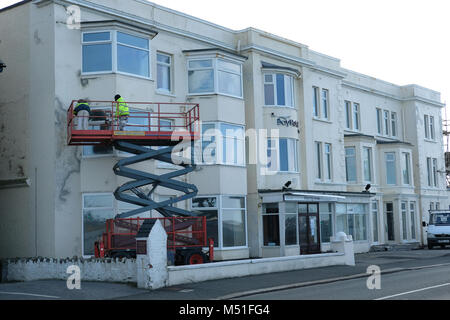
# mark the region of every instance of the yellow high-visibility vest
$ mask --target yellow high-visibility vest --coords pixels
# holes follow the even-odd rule
[[[127,105],[122,97],[121,97],[117,100],[118,104],[117,102],[116,116],[130,115],[129,114],[129,110],[128,105]]]
[[[78,103],[75,107],[73,111],[74,115],[77,115],[78,111],[81,110],[85,110],[90,111],[90,108],[88,103],[82,102],[84,103]],[[80,106],[84,106],[83,105],[87,106],[83,108],[79,108]]]

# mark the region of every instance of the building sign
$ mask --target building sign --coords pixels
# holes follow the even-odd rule
[[[277,125],[280,125],[288,127],[294,127],[299,128],[298,121],[297,121],[290,119],[288,120],[287,118],[283,117],[278,117],[277,120]]]

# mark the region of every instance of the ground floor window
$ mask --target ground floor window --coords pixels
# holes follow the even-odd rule
[[[352,235],[354,241],[358,241],[367,240],[367,204],[341,203],[336,203],[336,232],[344,232],[348,235]]]
[[[215,247],[221,248],[240,247],[247,245],[246,212],[246,201],[245,196],[210,196],[206,197],[197,197],[192,200],[192,209],[199,212],[206,217],[207,223],[207,237],[214,240]]]
[[[330,242],[330,239],[332,235],[333,230],[332,225],[332,204],[330,203],[320,203],[319,206],[320,228],[321,243],[326,243]]]
[[[83,238],[83,255],[94,255],[94,243],[100,239],[105,229],[106,220],[114,217],[114,196],[110,193],[108,194],[83,194],[82,200]]]
[[[264,246],[280,246],[280,240],[279,211],[279,207],[278,203],[267,203],[263,205],[263,242]]]
[[[372,201],[372,228],[373,238],[373,242],[378,242],[378,202],[379,201],[376,200]]]

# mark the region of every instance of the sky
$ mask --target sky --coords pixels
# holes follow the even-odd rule
[[[450,84],[448,80],[450,73],[450,17],[450,1],[446,0],[289,0],[229,0],[225,1],[213,0],[154,0],[152,2],[234,30],[238,30],[253,27],[306,45],[312,50],[340,59],[342,67],[399,85],[415,84],[441,92],[441,101],[450,104]],[[0,8],[19,1],[0,0]]]

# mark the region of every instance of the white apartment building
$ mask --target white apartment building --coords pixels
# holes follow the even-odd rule
[[[40,256],[54,257],[89,256],[93,254],[93,242],[103,230],[105,220],[133,207],[115,200],[113,191],[125,181],[111,170],[115,163],[127,155],[116,150],[89,146],[68,146],[66,113],[71,101],[79,99],[111,101],[117,92],[127,101],[199,103],[202,123],[201,150],[212,149],[210,162],[200,157],[197,170],[183,178],[198,187],[198,197],[177,205],[198,211],[207,216],[208,236],[215,239],[215,259],[221,260],[305,254],[330,251],[330,237],[341,231],[352,235],[356,252],[366,252],[375,244],[426,243],[426,234],[420,222],[428,220],[428,209],[449,207],[446,186],[441,111],[444,106],[438,92],[415,85],[399,86],[342,68],[338,59],[311,50],[308,46],[253,28],[236,31],[142,0],[33,0],[0,10],[0,57],[8,67],[0,76],[0,258]],[[174,169],[162,163],[151,162],[140,167],[160,174]],[[155,194],[160,201],[177,195],[164,189]],[[260,137],[258,131],[278,130],[278,136]],[[225,135],[211,136],[211,129],[219,130]],[[259,161],[258,152],[267,156],[267,161]]]

